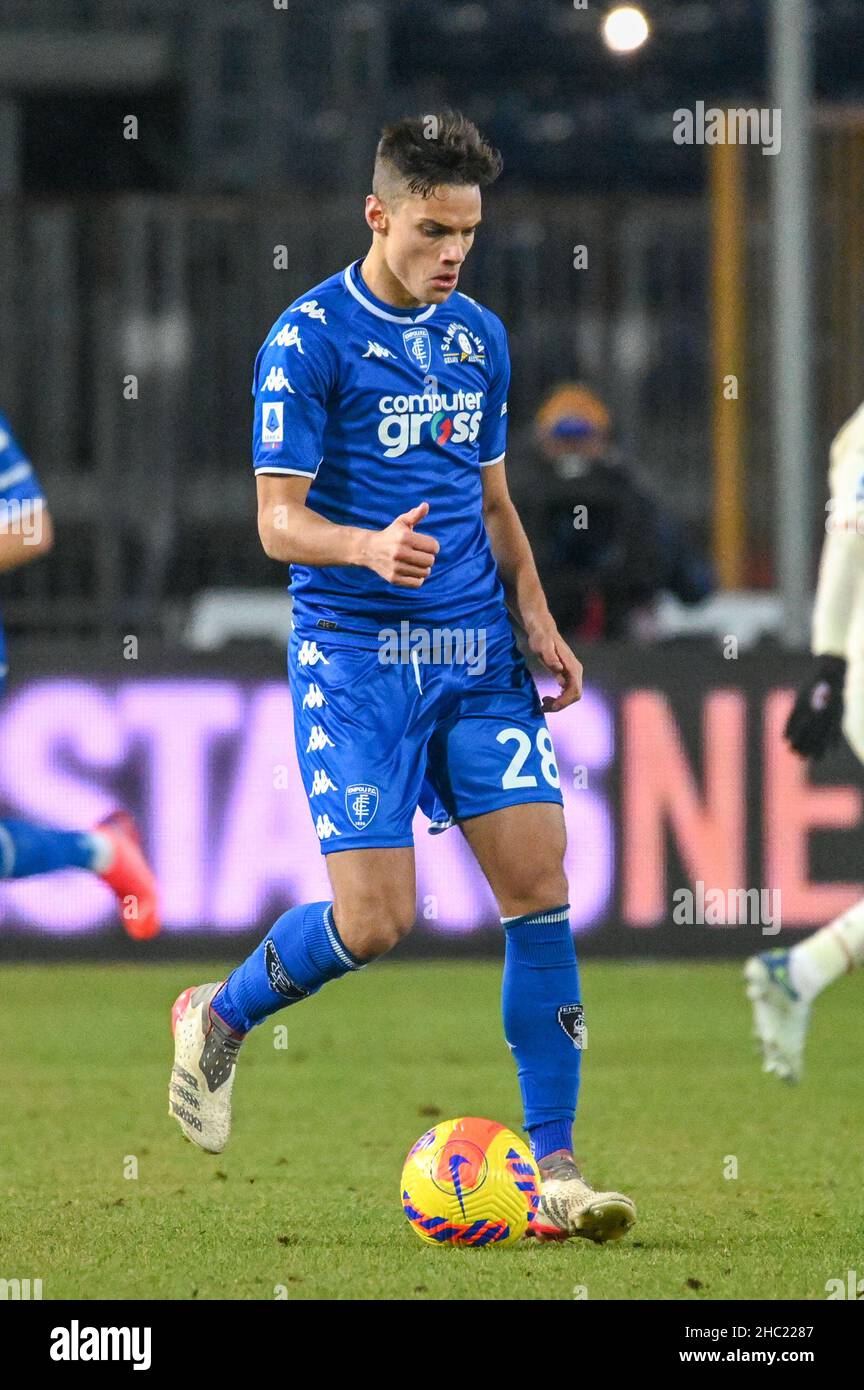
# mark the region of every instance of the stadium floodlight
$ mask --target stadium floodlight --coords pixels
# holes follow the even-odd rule
[[[651,30],[647,17],[637,5],[616,5],[605,15],[602,25],[602,36],[608,48],[615,53],[630,53],[639,50],[650,36]]]

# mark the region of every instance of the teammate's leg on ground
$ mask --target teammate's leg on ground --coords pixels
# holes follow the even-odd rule
[[[69,868],[76,868],[96,872],[110,863],[110,846],[98,832],[76,832],[60,830],[18,819],[1,819],[0,824],[0,879],[18,879],[45,874]]]
[[[175,1039],[175,1060],[169,1097],[169,1111],[178,1121],[186,1137],[211,1152],[220,1152],[230,1135],[230,1103],[237,1052],[246,1033],[269,1016],[318,992],[327,982],[354,971],[390,950],[413,924],[416,905],[414,855],[412,847],[336,851],[326,855],[334,901],[300,905],[281,915],[261,944],[224,982],[185,990],[175,1003],[171,1021]]]
[[[0,879],[22,879],[74,868],[92,872],[108,884],[117,895],[122,922],[128,934],[137,939],[146,939],[158,933],[160,926],[155,878],[144,857],[135,822],[124,812],[116,812],[88,832],[66,831],[18,819],[0,819]]]
[[[576,1233],[600,1242],[623,1235],[636,1218],[632,1201],[618,1193],[596,1193],[583,1181],[572,1154],[572,1132],[577,1100],[584,1028],[576,957],[569,921],[568,889],[563,865],[566,837],[562,808],[555,803],[532,803],[508,807],[462,822],[461,827],[497,899],[505,933],[505,960],[502,995],[505,1036],[516,1061],[524,1109],[524,1121],[543,1179],[541,1207],[532,1229],[540,1238],[559,1239]]]

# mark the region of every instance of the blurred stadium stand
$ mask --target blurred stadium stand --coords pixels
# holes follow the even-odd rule
[[[56,514],[60,544],[48,561],[14,575],[3,587],[9,625],[77,633],[155,630],[179,634],[192,596],[213,586],[273,586],[279,576],[257,546],[248,451],[251,363],[269,325],[294,296],[366,250],[362,209],[376,133],[385,119],[460,105],[504,151],[506,167],[463,280],[466,290],[497,309],[509,326],[513,359],[512,451],[550,381],[572,375],[592,382],[610,403],[623,445],[658,491],[707,537],[711,508],[709,199],[706,150],[673,144],[670,112],[698,100],[747,106],[766,103],[765,0],[668,0],[646,6],[656,26],[652,43],[622,66],[597,36],[598,10],[545,0],[487,0],[430,6],[422,0],[285,0],[284,9],[250,0],[0,0],[0,403],[38,468]],[[813,9],[819,113],[815,250],[819,429],[813,444],[814,474],[824,488],[825,449],[836,426],[860,401],[864,320],[864,115],[860,58],[864,41],[862,0],[821,0]],[[742,390],[748,496],[750,584],[771,585],[772,454],[768,368],[770,324],[767,184],[772,160],[745,151],[747,284],[746,375]],[[274,247],[287,246],[290,269],[273,270]],[[572,268],[576,245],[588,246],[588,270]],[[138,139],[123,140],[123,118],[138,117]],[[138,380],[138,400],[124,399],[124,379]]]

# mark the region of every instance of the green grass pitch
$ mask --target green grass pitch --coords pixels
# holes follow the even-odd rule
[[[410,1231],[398,1201],[401,1164],[409,1145],[435,1120],[473,1112],[519,1127],[518,1086],[499,1023],[499,967],[496,963],[402,964],[394,961],[329,986],[313,1000],[283,1012],[253,1035],[239,1059],[233,1139],[224,1155],[207,1156],[184,1141],[167,1114],[166,1085],[171,1059],[169,1008],[181,987],[223,976],[226,967],[5,966],[0,972],[3,1071],[0,1278],[42,1278],[44,1299],[574,1299],[825,1299],[827,1281],[864,1268],[860,1115],[861,981],[842,979],[817,1004],[803,1084],[790,1089],[759,1072],[738,965],[590,963],[582,968],[588,1032],[576,1151],[594,1185],[616,1186],[636,1199],[641,1219],[629,1238],[601,1249],[586,1242],[468,1251],[427,1247]],[[279,1025],[287,1025],[287,1047],[275,1046]]]

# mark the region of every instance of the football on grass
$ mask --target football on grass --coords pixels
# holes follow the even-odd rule
[[[410,1149],[403,1168],[401,1190],[403,1209],[412,1228],[421,1239],[429,1243],[477,1247],[512,1244],[525,1234],[539,1204],[540,1174],[528,1147],[516,1134],[495,1121],[471,1116],[444,1121],[422,1135]]]

